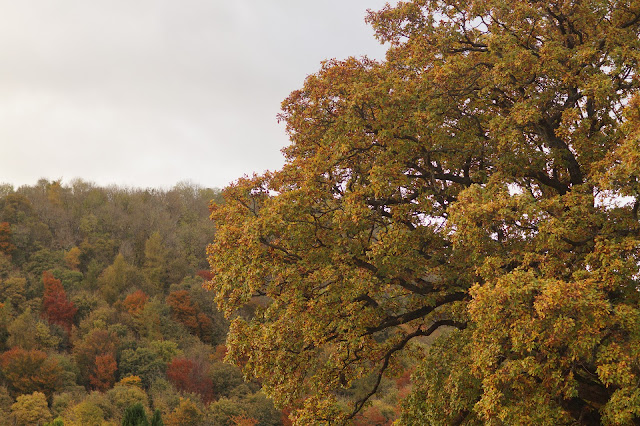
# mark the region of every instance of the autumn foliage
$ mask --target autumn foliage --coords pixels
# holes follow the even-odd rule
[[[11,230],[9,222],[0,222],[0,253],[4,253],[6,255],[11,255],[16,248],[16,246],[12,243],[11,234]]]
[[[139,376],[133,375],[128,375],[120,380],[117,384],[119,385],[126,386],[141,388],[143,387],[141,378]]]
[[[27,350],[16,347],[0,355],[0,367],[3,376],[12,391],[16,394],[28,394],[36,391],[40,391],[49,396],[56,390],[62,377],[62,370],[58,364],[54,359],[48,357],[45,352],[38,350]]]
[[[141,290],[137,290],[130,294],[125,297],[123,304],[125,308],[131,315],[135,317],[141,313],[149,297]]]
[[[113,355],[109,353],[105,354],[95,356],[95,365],[92,373],[89,378],[90,383],[93,388],[103,392],[113,387],[115,381],[115,374],[117,370],[117,364]]]
[[[231,323],[226,356],[261,381],[278,404],[291,407],[296,424],[350,423],[401,373],[409,356],[416,365],[410,393],[403,406],[401,424],[638,424],[640,420],[640,62],[640,2],[620,0],[531,1],[527,0],[406,0],[367,15],[379,41],[390,44],[385,61],[357,58],[327,61],[283,102],[281,118],[292,141],[283,151],[286,161],[280,170],[238,179],[224,190],[225,202],[211,208],[217,231],[208,252],[216,301]],[[368,424],[384,422],[385,412],[363,411]],[[366,388],[360,393],[351,392],[356,383]]]
[[[65,252],[64,259],[67,266],[73,270],[77,271],[81,260],[80,260],[82,252],[80,248],[73,246],[69,251]]]
[[[393,422],[385,417],[377,407],[371,406],[356,418],[354,422],[354,426],[390,426]]]
[[[208,204],[220,191],[181,184],[172,189],[101,188],[78,179],[66,185],[41,179],[36,185],[23,185],[14,189],[10,184],[0,183],[0,425],[122,425],[125,421],[132,424],[170,425],[232,424],[231,416],[245,412],[267,424],[276,424],[280,413],[266,400],[255,383],[245,384],[238,369],[222,362],[225,350],[221,344],[228,328],[201,287],[207,266],[204,250],[215,227],[208,217]],[[175,357],[189,360],[175,363],[167,376],[167,367]],[[146,424],[140,416],[127,416],[133,410],[148,415]],[[168,298],[167,294],[176,289],[188,290]]]
[[[115,334],[105,330],[95,329],[86,335],[82,341],[77,342],[73,349],[73,353],[76,361],[80,369],[80,375],[84,383],[93,385],[103,383],[110,380],[109,371],[116,371],[111,361],[115,359],[119,340]]]
[[[20,395],[16,398],[16,402],[11,405],[11,409],[12,419],[4,418],[5,424],[10,424],[18,426],[27,426],[48,424],[54,426],[58,426],[58,423],[48,423],[52,416],[48,406],[47,396],[41,392],[36,391],[31,394]]]
[[[204,414],[193,401],[187,398],[187,399],[180,398],[179,404],[166,418],[165,423],[169,426],[197,425],[202,424]]]
[[[213,273],[212,275],[211,271],[205,270],[201,270],[197,272],[197,275],[204,279],[206,281],[210,281],[213,277]]]
[[[55,324],[59,325],[69,332],[70,332],[77,310],[72,302],[69,301],[65,291],[60,280],[56,279],[51,272],[45,271],[42,278],[44,285],[43,308],[43,314],[51,324]]]
[[[204,363],[185,358],[175,358],[167,367],[167,376],[173,385],[182,392],[191,392],[199,394],[206,401],[211,401],[214,396],[213,382],[207,375],[206,367]]]
[[[170,293],[167,297],[167,303],[171,308],[171,312],[172,318],[182,324],[193,334],[197,336],[206,343],[211,341],[213,325],[211,319],[202,312],[192,301],[187,290],[181,290]]]
[[[232,416],[231,419],[233,425],[236,426],[257,426],[259,423],[259,421],[246,415],[247,414],[243,414],[243,415]]]

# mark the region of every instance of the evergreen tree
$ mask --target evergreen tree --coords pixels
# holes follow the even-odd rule
[[[122,422],[122,426],[149,426],[149,422],[144,408],[140,402],[129,407],[125,410]],[[155,413],[154,416],[155,419]]]

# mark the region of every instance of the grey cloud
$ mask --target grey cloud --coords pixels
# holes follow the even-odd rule
[[[6,155],[0,156],[0,181],[17,184],[34,183],[39,177],[72,179],[76,176],[102,184],[115,183],[142,186],[170,186],[179,180],[190,179],[206,186],[222,186],[243,174],[276,168],[283,164],[279,149],[288,143],[282,126],[275,122],[281,100],[302,84],[305,76],[316,71],[322,59],[367,53],[380,57],[383,51],[363,22],[365,8],[382,8],[384,1],[246,0],[223,1],[201,0],[97,0],[87,1],[65,0],[0,0],[0,143]]]

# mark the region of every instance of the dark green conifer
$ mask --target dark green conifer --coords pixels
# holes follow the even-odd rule
[[[122,423],[122,426],[150,426],[146,413],[142,404],[140,403],[136,403],[125,410]],[[155,419],[155,413],[154,416]]]
[[[151,422],[151,426],[164,426],[164,423],[162,419],[160,410],[156,409],[154,412]]]

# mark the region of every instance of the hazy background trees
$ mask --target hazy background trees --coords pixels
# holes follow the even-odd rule
[[[180,425],[192,420],[200,424],[232,424],[231,416],[239,414],[261,419],[262,425],[281,424],[281,415],[269,401],[255,398],[261,386],[245,382],[237,369],[222,362],[228,324],[212,304],[212,295],[201,287],[209,270],[205,250],[216,229],[209,218],[209,203],[220,201],[219,191],[182,182],[169,190],[99,187],[78,179],[68,184],[42,179],[32,186],[14,188],[5,183],[0,190],[0,387],[0,411],[18,424],[42,423],[57,418],[68,425],[117,424],[141,408],[149,419],[161,417],[166,425]],[[218,403],[221,399],[234,410],[220,411]]]

